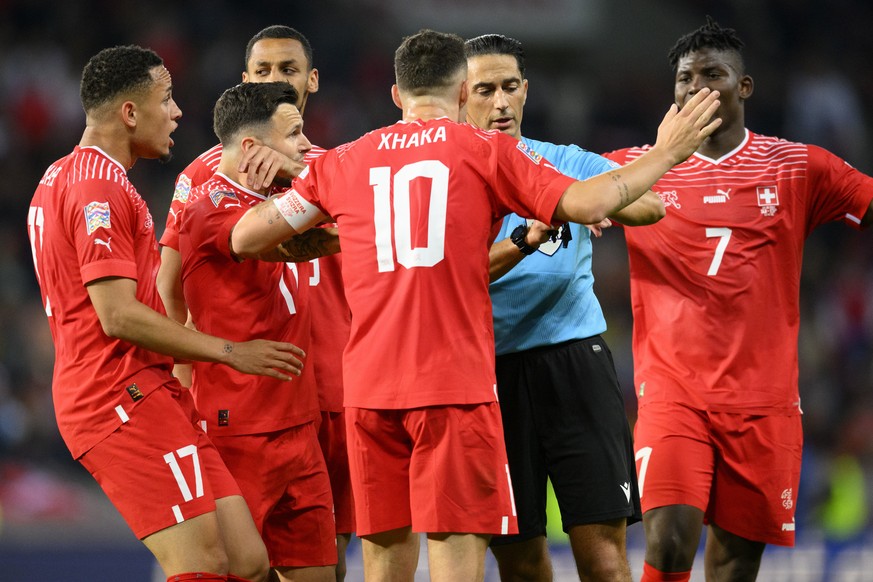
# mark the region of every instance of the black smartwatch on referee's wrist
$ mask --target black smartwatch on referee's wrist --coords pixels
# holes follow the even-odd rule
[[[528,226],[525,224],[521,224],[514,229],[510,235],[511,242],[517,246],[521,253],[525,255],[532,255],[537,249],[528,244],[525,239],[528,232]]]

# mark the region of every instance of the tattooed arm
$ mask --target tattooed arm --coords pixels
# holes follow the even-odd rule
[[[652,224],[664,217],[666,213],[664,205],[656,193],[650,190],[636,200],[612,215],[610,217],[627,226],[638,226]]]
[[[280,243],[276,248],[259,254],[257,258],[261,260],[275,262],[304,262],[341,252],[337,227],[325,227],[323,228],[313,228]]]
[[[260,258],[267,260],[271,253],[278,252],[278,245],[298,236],[312,227],[329,219],[324,213],[291,190],[281,196],[269,199],[247,210],[232,230],[229,241],[231,252],[239,258]],[[288,261],[288,257],[276,260]]]

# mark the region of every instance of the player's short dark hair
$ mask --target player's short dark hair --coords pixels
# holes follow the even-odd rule
[[[468,39],[465,43],[465,50],[467,58],[486,55],[506,55],[514,57],[522,77],[524,77],[525,71],[525,54],[521,42],[513,38],[498,34],[486,34],[474,38]]]
[[[213,129],[222,144],[228,144],[242,129],[253,129],[258,132],[258,126],[268,127],[273,115],[281,104],[286,103],[296,106],[298,94],[295,88],[286,82],[269,82],[267,83],[241,83],[226,90],[217,101],[213,113]]]
[[[456,34],[444,33],[422,28],[418,33],[405,38],[395,53],[394,65],[397,86],[403,91],[416,95],[426,94],[429,90],[448,88],[459,71],[466,70],[466,59],[463,39]]]
[[[131,95],[140,93],[150,88],[154,80],[150,73],[153,68],[163,65],[163,61],[154,51],[134,45],[128,45],[103,49],[89,60],[83,70],[80,86],[80,97],[84,110],[88,113],[122,95]]]
[[[252,51],[255,44],[259,41],[265,39],[285,39],[296,40],[301,43],[307,61],[307,65],[310,71],[314,67],[313,54],[313,50],[309,41],[302,33],[291,27],[283,25],[272,25],[263,29],[254,35],[248,42],[246,47],[244,65],[244,70],[247,70]]]
[[[690,53],[704,49],[714,49],[720,51],[726,51],[735,53],[741,65],[743,64],[742,48],[744,44],[734,29],[721,27],[711,16],[707,16],[707,20],[705,24],[696,30],[681,37],[669,51],[668,57],[671,68],[676,71],[680,59]]]

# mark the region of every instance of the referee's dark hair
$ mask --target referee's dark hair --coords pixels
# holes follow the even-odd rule
[[[465,41],[465,51],[467,58],[478,56],[498,54],[511,56],[515,58],[522,77],[524,77],[525,69],[525,54],[521,42],[513,38],[498,34],[485,34]]]

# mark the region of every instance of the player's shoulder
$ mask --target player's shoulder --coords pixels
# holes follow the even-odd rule
[[[804,151],[808,149],[809,145],[804,143],[792,141],[784,138],[756,133],[748,130],[748,148],[766,152],[800,151]]]
[[[219,143],[202,153],[191,161],[183,170],[179,175],[179,179],[186,177],[194,182],[193,185],[196,186],[203,183],[216,172],[220,163],[222,151],[222,145]]]
[[[216,192],[226,191],[235,193],[235,190],[231,184],[230,186],[218,173],[205,182],[191,189],[188,201],[187,207],[194,208],[199,208],[204,205],[213,206],[218,206],[211,201],[216,200],[221,200],[221,196],[214,194]]]
[[[317,159],[325,155],[329,151],[325,148],[312,144],[311,149],[305,154],[304,158],[304,162],[308,164]]]
[[[71,185],[82,184],[90,182],[113,183],[127,189],[133,188],[127,177],[127,173],[124,167],[98,147],[87,146],[89,147],[77,147],[70,155],[62,159],[67,172],[67,182]]]
[[[204,165],[213,170],[213,173],[218,167],[223,149],[220,142],[202,153],[189,164],[189,167],[196,165]]]

